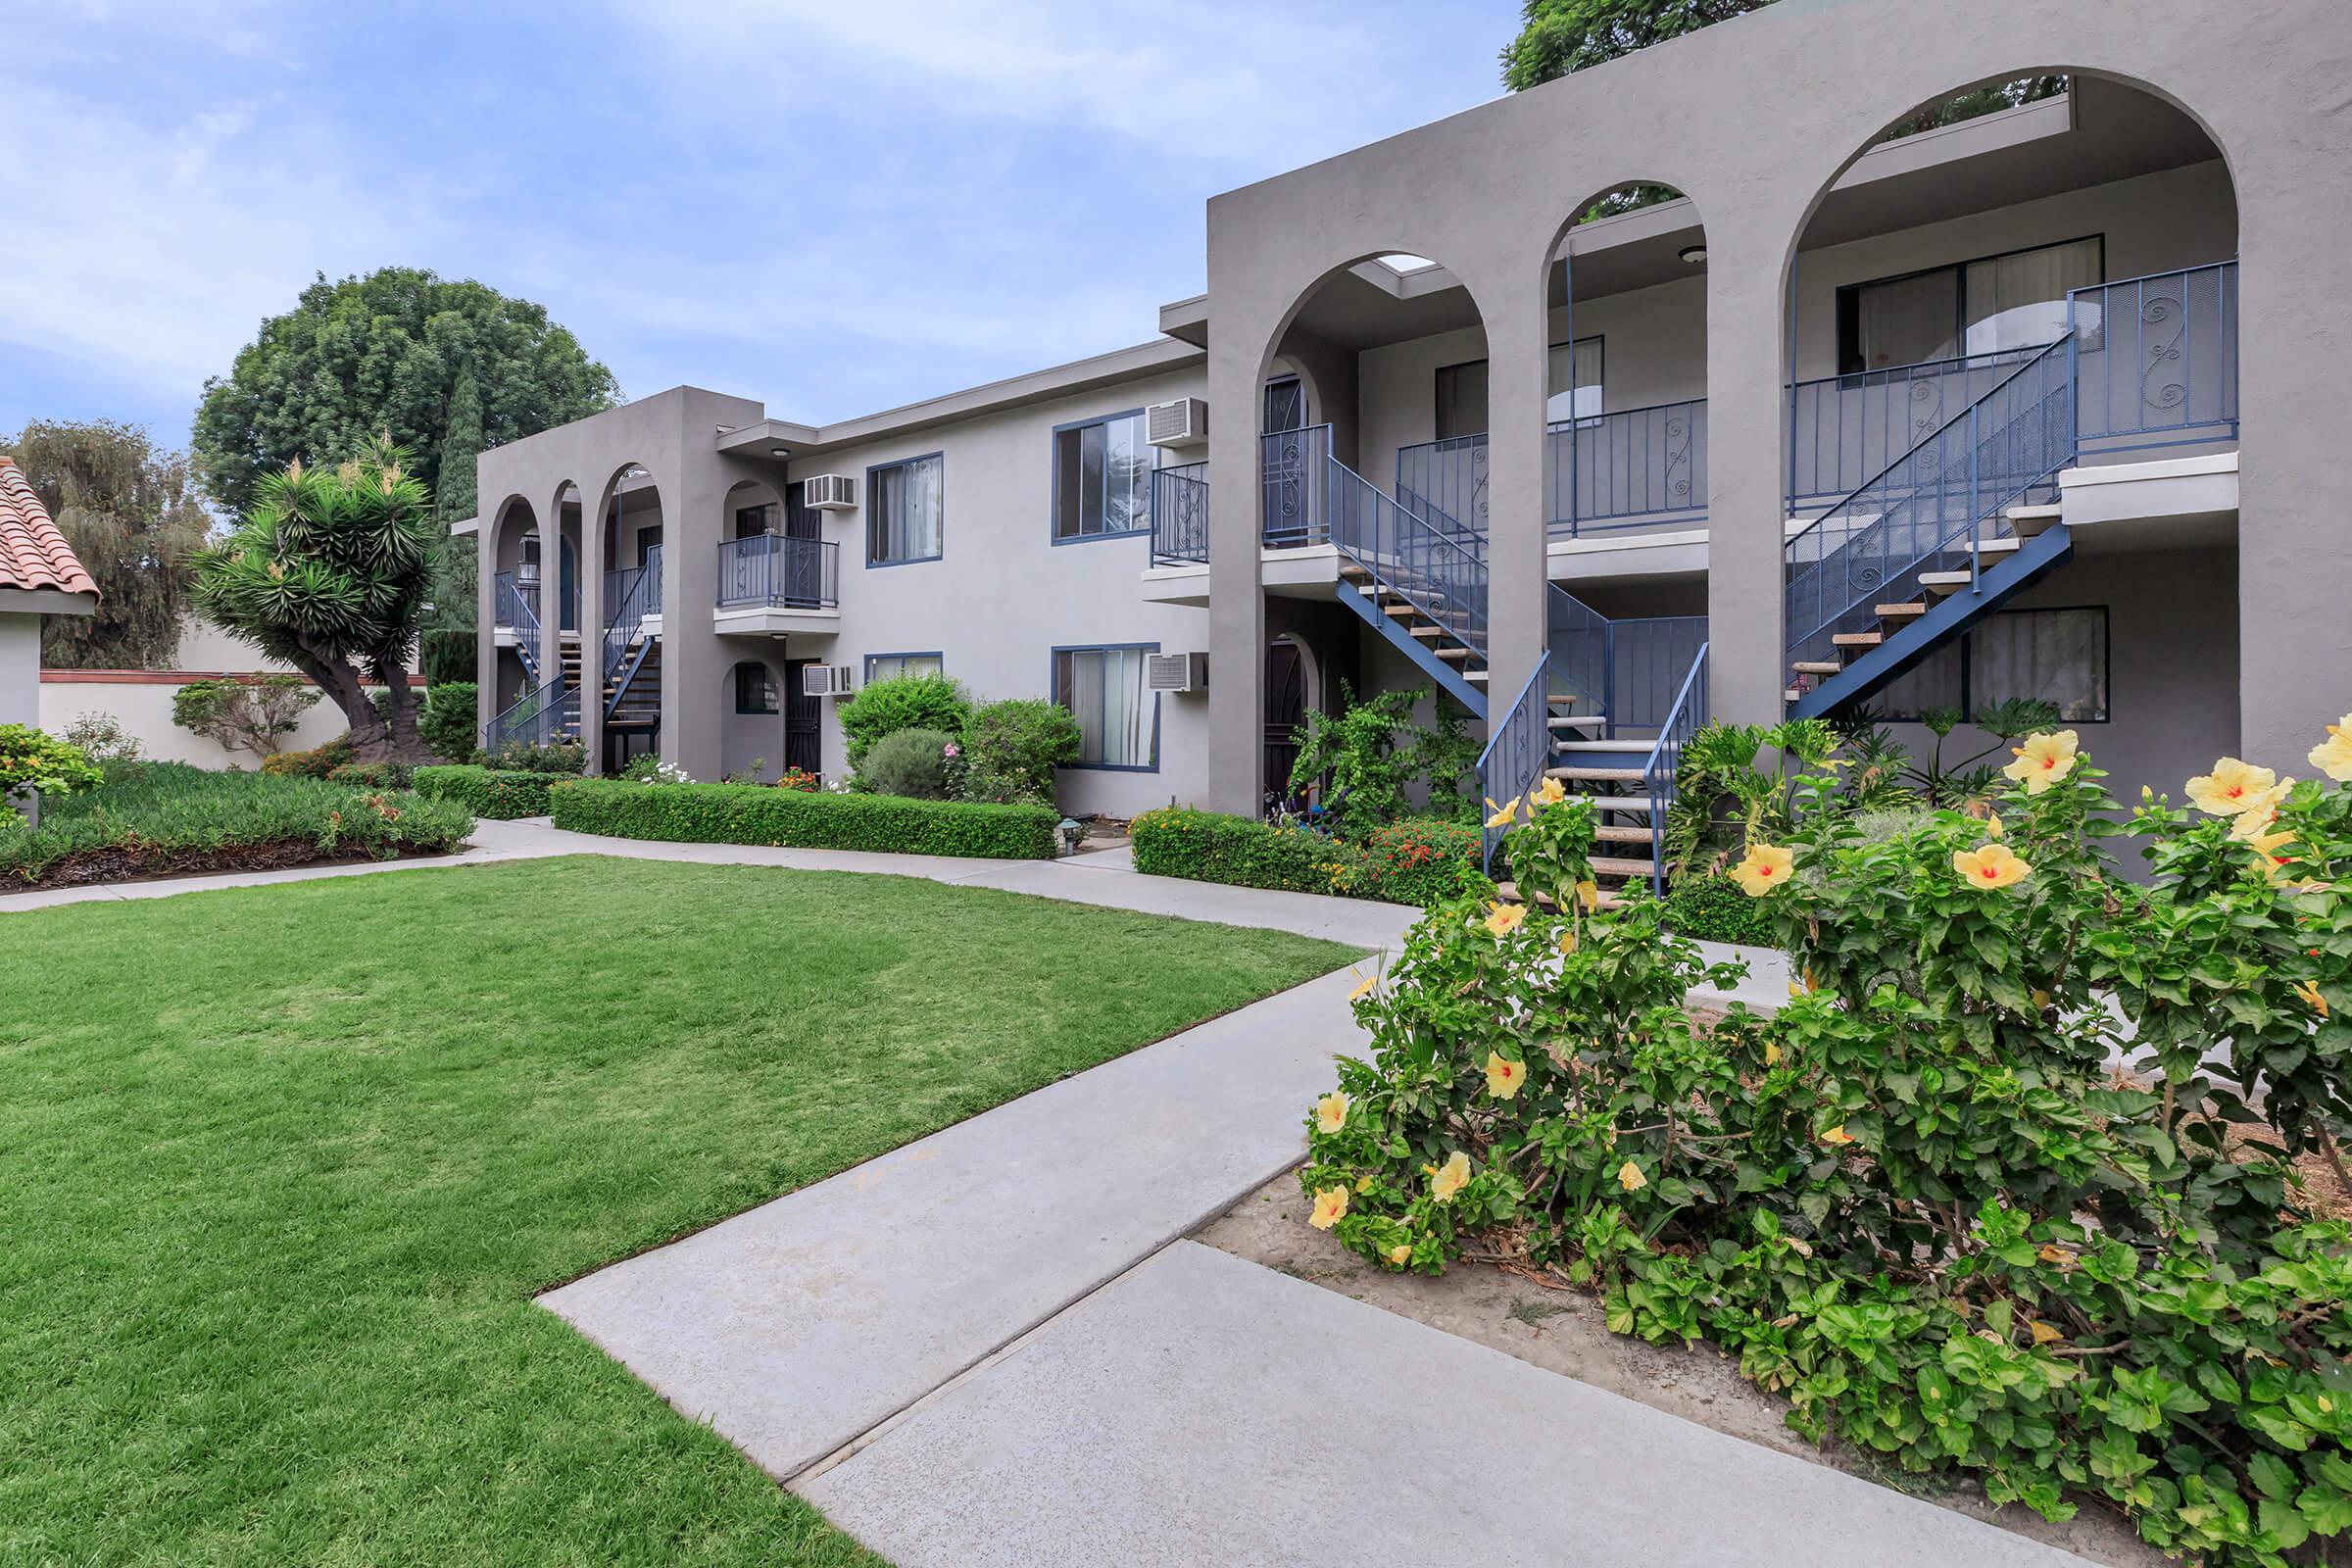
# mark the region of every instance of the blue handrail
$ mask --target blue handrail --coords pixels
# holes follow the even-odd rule
[[[1795,382],[1789,389],[1790,439],[1788,492],[1791,505],[1838,500],[1891,466],[2047,346],[2039,344],[1938,359]]]
[[[720,543],[716,607],[723,609],[761,607],[796,609],[835,609],[839,602],[839,545],[833,541],[763,533]]]
[[[530,681],[536,683],[539,673],[539,655],[540,622],[537,612],[538,586],[537,581],[517,582],[513,571],[502,571],[494,575],[494,626],[513,628],[516,654]]]
[[[1665,889],[1664,840],[1666,813],[1677,798],[1680,753],[1692,735],[1706,723],[1708,714],[1707,660],[1709,644],[1701,643],[1673,705],[1660,724],[1660,733],[1643,765],[1642,783],[1649,805],[1653,892],[1662,899]]]
[[[1209,496],[1206,462],[1154,469],[1152,492],[1152,559],[1154,565],[1207,563],[1209,548]]]
[[[1326,458],[1329,537],[1332,543],[1382,586],[1391,589],[1484,662],[1488,645],[1488,572],[1484,558],[1395,501],[1335,457]]]
[[[1707,402],[1701,397],[1551,423],[1546,426],[1547,530],[1555,536],[1685,525],[1703,517],[1707,510]]]
[[[1482,799],[1499,804],[1522,799],[1542,777],[1550,756],[1548,700],[1549,653],[1540,656],[1525,684],[1500,721],[1492,727],[1491,738],[1477,761]],[[1492,872],[1494,854],[1506,829],[1489,826],[1483,830],[1482,867]]]
[[[517,701],[492,718],[483,728],[483,750],[494,752],[510,743],[548,744],[575,730],[578,716],[578,687],[564,685],[561,677],[536,688],[527,689]]]
[[[2079,448],[2095,456],[2234,440],[2238,433],[2238,262],[2231,261],[2070,290],[2067,309],[2079,390],[2077,437]]]

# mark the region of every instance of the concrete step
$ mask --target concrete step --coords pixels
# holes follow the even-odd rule
[[[1505,881],[1497,884],[1497,892],[1502,901],[1514,903],[1522,902],[1516,881]],[[1620,895],[1603,889],[1598,896],[1596,907],[1605,909],[1619,907],[1624,901]]]
[[[1641,783],[1642,778],[1642,768],[1585,766],[1570,765],[1548,767],[1544,776],[1565,781],[1591,782]]]
[[[1594,827],[1595,839],[1604,843],[1638,844],[1646,848],[1652,844],[1653,838],[1651,828],[1642,825],[1623,825],[1603,822]],[[1649,860],[1642,860],[1643,865],[1649,864]]]
[[[1897,604],[1882,604],[1874,607],[1874,613],[1882,620],[1903,621],[1925,615],[1930,608],[1920,601]]]
[[[2013,554],[2023,548],[2023,539],[2013,536],[2003,536],[1984,540],[1975,547],[1980,557],[1999,557]]]
[[[1451,647],[1440,648],[1433,650],[1437,657],[1453,662],[1467,662],[1473,658],[1473,651],[1465,646],[1456,645]]]
[[[2061,520],[2063,508],[2058,505],[2035,506],[2020,505],[2009,507],[2004,514],[2015,533],[2021,538],[2032,539]]]
[[[1924,572],[1919,577],[1920,584],[1931,596],[1945,597],[1968,588],[1974,580],[1974,574],[1967,569],[1951,571]]]
[[[1593,856],[1590,862],[1597,875],[1649,879],[1655,870],[1655,863],[1648,858]]]
[[[1844,664],[1837,662],[1808,661],[1794,662],[1791,666],[1792,671],[1797,674],[1832,675],[1843,672]]]
[[[1554,730],[1589,729],[1604,725],[1608,722],[1605,714],[1594,713],[1578,715],[1551,715],[1546,719],[1547,726]]]
[[[1485,668],[1465,670],[1461,672],[1461,678],[1467,682],[1475,684],[1486,684],[1490,679],[1489,673]]]
[[[1885,633],[1872,631],[1870,632],[1842,633],[1833,635],[1833,645],[1841,649],[1868,650],[1879,646],[1885,642]]]

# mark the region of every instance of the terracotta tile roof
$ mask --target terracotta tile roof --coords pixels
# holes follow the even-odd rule
[[[24,474],[10,458],[0,457],[0,588],[29,590],[53,589],[71,593],[97,594],[97,586],[51,518]]]

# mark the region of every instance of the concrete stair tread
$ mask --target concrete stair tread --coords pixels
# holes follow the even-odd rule
[[[1865,649],[1879,647],[1885,640],[1885,634],[1880,631],[1834,634],[1832,640],[1834,646],[1841,648],[1854,648]]]
[[[2063,509],[2061,505],[2020,505],[2009,507],[2004,514],[2016,534],[2022,538],[2036,537],[2047,528],[2061,520]]]
[[[1932,595],[1943,597],[1970,586],[1974,579],[1974,573],[1964,569],[1953,571],[1922,572],[1919,577],[1920,585]]]
[[[1639,768],[1574,766],[1552,766],[1545,770],[1545,776],[1566,781],[1640,783],[1642,778],[1642,770]]]
[[[1467,647],[1458,645],[1453,647],[1440,648],[1433,650],[1437,657],[1451,661],[1467,661],[1473,658],[1473,651]]]
[[[1805,661],[1792,663],[1791,668],[1793,672],[1799,674],[1832,675],[1841,673],[1845,666],[1840,662],[1818,661]]]
[[[1653,842],[1652,830],[1646,826],[1601,823],[1595,825],[1594,833],[1597,840],[1606,843],[1629,843],[1648,846]],[[1644,860],[1645,865],[1651,862]]]
[[[1515,903],[1522,901],[1515,881],[1505,881],[1497,884],[1497,893],[1503,901]],[[1603,909],[1618,907],[1623,902],[1621,895],[1608,891],[1602,891],[1598,898],[1596,906]]]
[[[1901,620],[1926,615],[1930,607],[1918,601],[1898,604],[1882,604],[1874,607],[1874,613],[1882,619]]]
[[[1589,728],[1607,723],[1606,714],[1593,713],[1578,715],[1550,715],[1546,721],[1548,727],[1555,730]]]
[[[1649,878],[1655,870],[1654,861],[1646,857],[1638,858],[1629,857],[1592,856],[1590,862],[1596,874],[1630,878]]]

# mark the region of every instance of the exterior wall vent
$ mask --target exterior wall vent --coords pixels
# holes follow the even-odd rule
[[[803,670],[803,693],[809,698],[846,698],[855,694],[854,666],[810,664]]]
[[[818,511],[852,511],[858,508],[858,480],[853,474],[819,474],[805,480],[805,503],[808,508]]]
[[[1150,406],[1147,410],[1147,439],[1150,444],[1165,448],[1186,448],[1203,445],[1207,438],[1205,402],[1190,397]]]
[[[1208,678],[1208,656],[1205,652],[1147,655],[1147,688],[1153,692],[1190,693],[1206,691]]]

